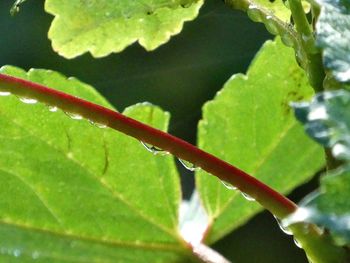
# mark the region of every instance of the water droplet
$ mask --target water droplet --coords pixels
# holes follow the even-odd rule
[[[84,118],[80,115],[75,113],[66,112],[64,113],[72,119],[77,120],[81,120]]]
[[[301,48],[297,48],[295,54],[296,60],[299,66],[305,69],[306,67],[304,60],[305,60],[304,52]]]
[[[335,158],[344,159],[349,159],[350,157],[350,152],[348,148],[344,145],[340,143],[336,143],[333,147],[332,149],[332,153]]]
[[[199,170],[199,167],[197,167],[192,163],[188,161],[180,159],[181,158],[178,158],[179,162],[188,170],[190,171],[194,171]]]
[[[315,44],[314,38],[313,35],[308,35],[302,34],[302,39],[305,44],[307,52],[311,54],[314,54],[318,52],[318,50]]]
[[[169,153],[152,145],[146,143],[145,144],[142,140],[141,143],[147,150],[155,155],[165,155],[169,154]]]
[[[20,97],[19,100],[24,103],[29,104],[36,104],[38,101],[35,99],[28,98],[22,97]]]
[[[32,254],[32,257],[34,260],[39,258],[40,254],[38,251],[34,251]]]
[[[283,33],[285,34],[282,34],[281,39],[284,44],[289,47],[291,47],[295,45],[295,43],[293,38],[290,34],[286,33]]]
[[[91,120],[89,120],[90,124],[91,124],[99,128],[107,128],[107,125],[101,123],[95,122]]]
[[[237,187],[236,187],[229,183],[224,181],[221,181],[222,183],[227,189],[232,190],[237,190]]]
[[[286,234],[287,235],[293,235],[292,231],[287,227],[283,225],[283,224],[278,218],[274,216],[274,217],[276,220],[278,225],[282,232]]]
[[[323,106],[319,106],[315,108],[308,114],[308,120],[311,121],[323,119],[326,119],[328,115],[325,107]]]
[[[266,28],[271,34],[276,35],[278,34],[278,28],[276,23],[273,19],[273,17],[269,15],[270,16],[266,16],[265,25]]]
[[[257,22],[262,22],[262,16],[260,12],[260,11],[257,6],[253,5],[251,5],[248,7],[247,14],[248,16],[252,21]]]
[[[247,194],[243,192],[241,192],[242,195],[246,200],[251,201],[255,201],[255,198],[254,198]]]
[[[52,112],[57,112],[58,110],[59,109],[55,106],[48,106],[49,111]]]
[[[293,239],[295,244],[297,247],[302,249],[302,248],[301,244],[296,240],[298,239],[293,238],[295,239]]]
[[[13,249],[13,254],[15,257],[19,257],[21,255],[21,251],[19,249],[15,249],[14,251]]]
[[[6,91],[0,91],[0,96],[7,96],[11,95],[11,93]]]

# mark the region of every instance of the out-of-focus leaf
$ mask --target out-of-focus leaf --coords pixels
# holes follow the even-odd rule
[[[95,0],[82,2],[78,0],[63,1],[61,0],[46,0],[45,5],[45,10],[55,16],[49,32],[49,37],[52,41],[53,48],[61,55],[68,58],[72,58],[82,54],[88,51],[95,57],[100,57],[105,56],[113,52],[120,52],[131,44],[137,41],[148,50],[153,50],[168,41],[170,37],[180,32],[183,26],[184,22],[194,19],[198,14],[199,10],[203,3],[203,0],[163,0],[131,1],[109,0]]]
[[[332,147],[332,153],[336,158],[341,159],[350,160],[350,92],[345,90],[337,90],[339,91],[325,92],[316,95],[311,102],[294,103],[294,105],[296,116],[304,125],[307,132],[311,137],[321,144],[327,147]]]
[[[48,107],[40,103],[30,105],[22,102],[13,95],[0,98],[0,222],[0,262],[178,262],[191,261],[190,252],[178,232],[178,209],[181,197],[179,181],[174,162],[170,156],[154,157],[138,141],[110,129],[97,128],[86,120],[72,120],[61,111],[50,112]],[[45,70],[31,70],[27,73],[15,67],[3,67],[0,72],[43,84],[105,106],[111,107],[93,88],[73,78],[68,79],[57,73]],[[125,114],[163,130],[167,128],[169,115],[158,108],[147,104],[141,104],[126,109]]]
[[[323,150],[306,136],[302,128],[295,119],[288,103],[311,97],[313,92],[304,74],[295,61],[293,50],[283,46],[280,40],[266,42],[249,68],[247,75],[234,75],[217,95],[214,100],[206,104],[203,109],[203,119],[199,125],[199,147],[240,168],[281,192],[287,193],[300,184],[311,178],[324,164]],[[212,227],[208,238],[209,242],[217,240],[228,232],[244,223],[261,209],[255,202],[246,203],[238,191],[228,190],[219,180],[200,171],[196,176],[196,180],[199,192],[212,223]]]
[[[320,189],[305,198],[300,207],[296,212],[284,221],[284,225],[288,225],[299,222],[308,222],[317,224],[330,230],[336,241],[341,245],[350,244],[350,169],[349,165],[350,157],[350,92],[345,90],[339,90],[330,92],[324,92],[316,95],[311,102],[294,103],[296,117],[303,123],[308,134],[319,143],[327,147],[331,148],[333,156],[338,159],[345,162],[344,166],[322,177]]]
[[[350,6],[349,1],[345,0],[333,1],[335,0],[316,0],[321,6],[321,13],[316,25],[317,29],[317,44],[323,49],[324,61],[325,67],[333,71],[333,75],[338,81],[347,82],[350,80],[350,37]]]

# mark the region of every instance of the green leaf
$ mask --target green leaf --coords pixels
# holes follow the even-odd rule
[[[242,169],[275,189],[284,193],[289,193],[295,187],[311,178],[324,164],[323,150],[306,136],[302,128],[295,119],[289,105],[290,102],[309,98],[313,92],[304,73],[299,67],[295,61],[293,50],[282,45],[281,41],[278,39],[273,42],[269,41],[264,45],[253,62],[248,71],[247,75],[238,74],[233,76],[216,96],[214,100],[206,104],[203,109],[203,120],[200,121],[198,139],[201,148]],[[262,209],[255,203],[245,201],[238,191],[233,191],[226,188],[219,180],[201,171],[196,174],[197,187],[212,223],[212,228],[207,239],[210,243],[217,240],[228,232],[244,223]]]
[[[138,141],[109,129],[98,128],[85,120],[72,120],[61,111],[50,112],[47,106],[39,103],[27,105],[14,96],[1,97],[0,110],[0,206],[0,262],[156,262],[183,262],[184,258],[189,261],[190,252],[179,234],[178,210],[181,198],[179,180],[172,156],[153,156]],[[73,78],[68,79],[57,73],[45,70],[31,70],[27,73],[20,69],[12,67],[3,67],[0,72],[43,84],[105,106],[112,107],[93,88]],[[149,104],[141,104],[126,109],[125,114],[166,131],[170,115]]]
[[[153,50],[168,41],[170,37],[180,32],[185,21],[193,20],[198,14],[199,10],[203,3],[203,0],[148,0],[144,1],[96,0],[83,3],[78,0],[65,1],[51,0],[46,0],[45,5],[45,10],[55,16],[54,20],[49,31],[49,37],[52,41],[53,49],[66,58],[72,58],[82,54],[88,51],[95,57],[100,57],[105,56],[113,52],[120,52],[128,46],[137,41],[147,50]]]
[[[308,134],[315,140],[326,147],[330,147],[334,157],[347,163],[342,167],[325,175],[321,179],[321,184],[320,189],[305,198],[300,207],[296,212],[284,221],[285,226],[299,222],[307,222],[317,224],[330,230],[338,244],[342,246],[350,243],[350,229],[349,225],[350,219],[350,168],[349,164],[350,158],[350,92],[345,90],[338,90],[330,92],[324,92],[316,95],[311,102],[298,103],[294,104],[295,112],[298,119],[303,123]]]
[[[324,62],[325,67],[333,71],[333,75],[338,81],[347,82],[350,80],[350,58],[348,54],[350,53],[350,48],[349,44],[350,40],[350,5],[348,1],[342,0],[338,1],[328,0],[317,0],[322,7],[320,16],[316,25],[317,31],[317,42],[320,47],[323,48]]]

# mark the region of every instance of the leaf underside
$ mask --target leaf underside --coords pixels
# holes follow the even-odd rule
[[[172,157],[168,156],[154,157],[138,141],[110,129],[99,128],[84,120],[72,120],[61,111],[50,112],[47,106],[40,103],[28,106],[14,96],[1,97],[0,110],[0,217],[0,262],[176,262],[191,261],[188,255],[190,254],[178,232],[178,211],[181,195],[179,180]],[[20,69],[12,67],[3,67],[0,72],[43,84],[107,107],[112,107],[93,88],[73,78],[68,79],[57,73],[45,70],[31,70],[27,73]],[[125,109],[125,114],[163,130],[167,128],[169,115],[158,108],[148,104],[141,104]]]
[[[313,92],[309,85],[306,77],[295,61],[293,50],[282,45],[279,39],[273,42],[269,41],[264,45],[254,60],[248,71],[247,75],[238,74],[233,76],[218,93],[213,101],[208,102],[203,109],[203,118],[199,124],[199,147],[238,167],[262,181],[273,188],[283,193],[287,193],[300,184],[311,178],[324,164],[323,150],[306,136],[302,128],[295,119],[289,105],[291,101],[307,100]],[[200,170],[196,175],[197,187],[212,222],[212,228],[207,238],[208,242],[213,242],[244,223],[261,209],[255,202],[248,203],[237,191],[229,190],[217,179]]]
[[[179,33],[183,26],[184,22],[194,19],[198,14],[199,10],[203,3],[203,0],[148,0],[144,1],[114,0],[94,0],[88,1],[72,0],[68,1],[56,0],[46,0],[45,5],[45,10],[49,13],[55,16],[49,31],[49,37],[52,41],[53,49],[66,58],[72,58],[80,55],[86,52],[90,52],[95,57],[101,57],[106,56],[113,52],[120,52],[130,45],[137,41],[147,50],[153,50],[165,43],[174,35]]]

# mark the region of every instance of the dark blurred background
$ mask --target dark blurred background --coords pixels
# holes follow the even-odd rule
[[[233,73],[245,72],[255,53],[266,39],[271,38],[262,25],[251,22],[244,13],[230,9],[219,0],[208,0],[195,21],[186,23],[182,33],[172,38],[170,42],[149,53],[136,44],[119,54],[113,54],[105,58],[95,59],[89,54],[68,61],[54,53],[46,35],[53,17],[43,11],[44,0],[30,0],[21,6],[21,11],[14,17],[10,17],[9,10],[15,0],[0,0],[0,65],[14,65],[25,69],[40,68],[56,70],[67,76],[74,76],[98,89],[119,111],[130,105],[140,102],[147,101],[160,106],[165,110],[170,112],[172,117],[169,132],[194,144],[196,140],[196,125],[201,116],[201,108],[204,103],[211,99]],[[272,215],[264,211],[255,217],[245,225],[215,244],[215,249],[220,251],[233,262],[242,263],[265,263],[269,262],[298,263],[307,262],[304,253],[293,244],[292,238],[285,235],[280,231]],[[193,185],[193,177],[179,165],[182,175],[182,181],[185,197],[189,198]],[[309,184],[296,190],[291,196],[295,202],[311,188]]]

